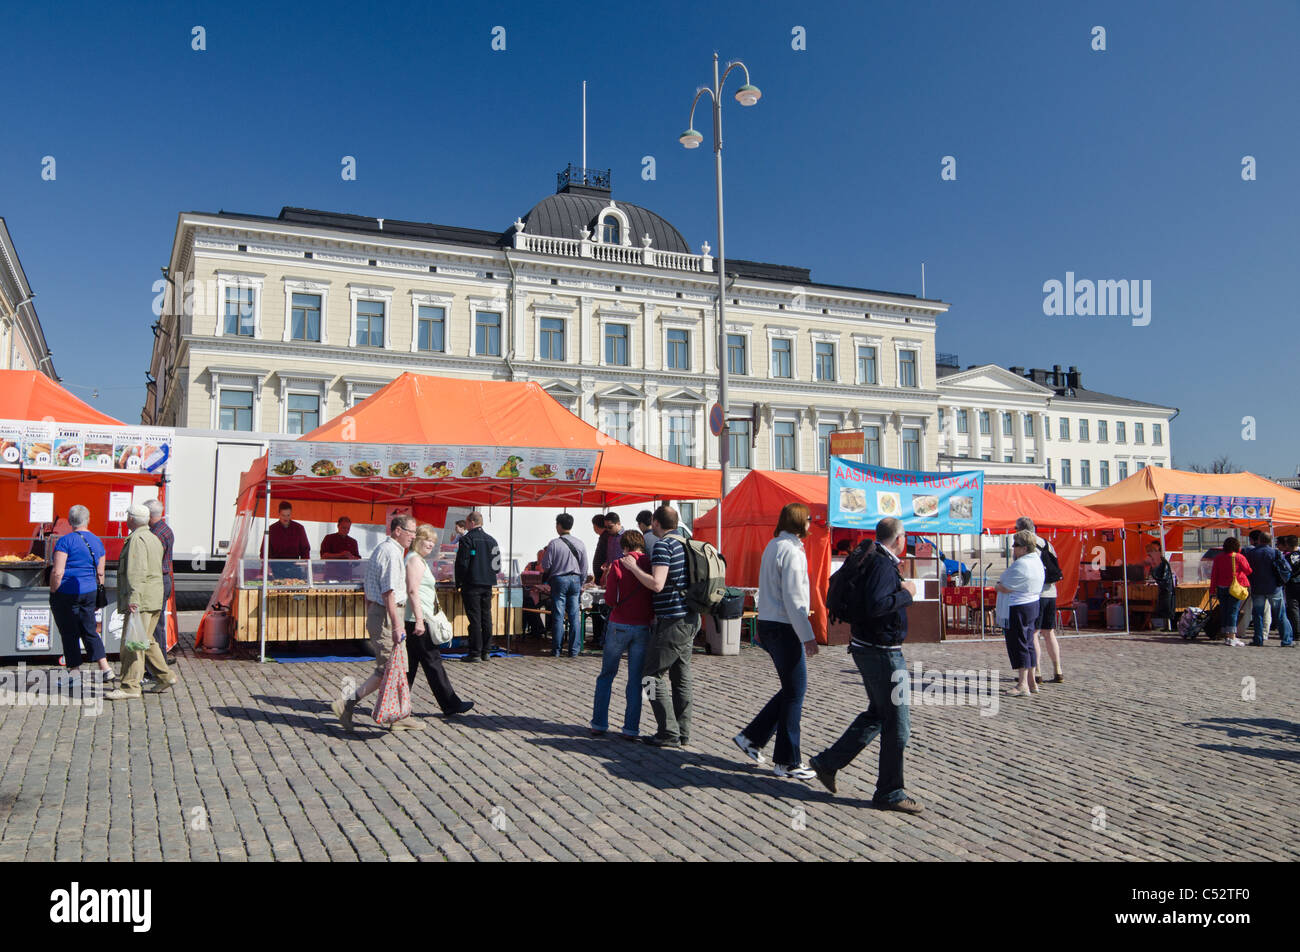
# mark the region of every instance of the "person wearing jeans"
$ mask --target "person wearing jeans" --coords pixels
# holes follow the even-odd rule
[[[1250,581],[1252,613],[1253,645],[1262,647],[1267,637],[1269,616],[1278,620],[1282,646],[1289,646],[1293,641],[1293,632],[1285,610],[1284,586],[1290,580],[1290,566],[1282,555],[1273,547],[1271,534],[1260,531],[1257,544],[1248,551],[1246,558],[1251,568]]]
[[[610,607],[610,616],[605,635],[602,656],[602,667],[596,683],[591,732],[596,737],[608,731],[608,711],[613,683],[623,652],[627,652],[628,662],[625,711],[621,736],[632,741],[638,739],[642,700],[641,676],[649,635],[652,610],[650,591],[623,569],[620,561],[613,561],[606,568],[606,602]],[[635,556],[644,571],[651,565],[644,553],[644,538],[638,530],[627,530],[622,537],[622,554]]]
[[[1241,553],[1239,539],[1231,536],[1224,540],[1221,552],[1214,558],[1211,573],[1211,585],[1215,587],[1221,610],[1221,629],[1225,637],[1225,644],[1240,645],[1241,641],[1235,637],[1239,612],[1243,601],[1231,597],[1230,589],[1234,579],[1244,587],[1248,587],[1252,569],[1247,560]]]
[[[582,647],[582,623],[579,598],[583,581],[587,575],[587,557],[584,544],[571,535],[574,519],[570,513],[561,513],[556,518],[557,535],[542,552],[541,568],[550,588],[553,626],[553,653],[556,658],[561,656],[567,630],[571,634],[570,657],[578,657]]]
[[[809,618],[810,596],[806,555],[802,541],[809,534],[809,509],[801,503],[789,503],[782,510],[772,539],[766,546],[760,565],[757,618],[759,641],[772,658],[781,688],[733,741],[744,753],[761,765],[764,759],[761,750],[776,733],[774,773],[808,781],[816,774],[802,762],[800,748],[800,720],[807,683],[806,657],[816,655],[818,648]]]

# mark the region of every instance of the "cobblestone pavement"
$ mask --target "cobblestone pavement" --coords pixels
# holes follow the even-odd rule
[[[527,657],[448,667],[459,692],[478,706],[464,719],[443,720],[422,681],[416,683],[415,704],[426,731],[388,734],[359,712],[355,734],[345,736],[326,706],[345,677],[365,678],[367,663],[258,664],[249,660],[210,660],[182,651],[179,686],[168,694],[109,705],[96,717],[65,707],[0,706],[0,860],[652,859],[908,859],[1199,860],[1300,858],[1300,726],[1296,719],[1300,649],[1238,648],[1151,635],[1065,639],[1067,683],[1045,686],[1037,699],[1001,698],[995,716],[975,706],[914,705],[907,765],[908,788],[927,808],[919,818],[871,809],[878,741],[841,775],[834,799],[816,784],[778,778],[742,757],[729,740],[777,687],[771,663],[759,647],[730,658],[695,656],[696,708],[691,750],[663,751],[587,734],[598,658]],[[812,658],[803,723],[804,757],[825,748],[866,704],[861,681],[842,647]],[[1004,647],[990,643],[909,646],[907,659],[933,669],[1002,669],[1002,689],[1011,684]],[[621,726],[623,673],[614,685],[611,728]],[[653,729],[647,706],[641,730]]]

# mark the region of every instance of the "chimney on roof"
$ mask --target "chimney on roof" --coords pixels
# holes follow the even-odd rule
[[[1044,369],[1036,368],[1032,368],[1029,372],[1029,379],[1038,384],[1046,386],[1050,384],[1050,372]]]
[[[1020,376],[1024,376],[1024,368],[1017,366],[1013,366],[1009,368],[1009,371],[1015,375]]]
[[[1067,385],[1071,390],[1076,390],[1080,388],[1080,374],[1076,366],[1069,366],[1066,379]]]

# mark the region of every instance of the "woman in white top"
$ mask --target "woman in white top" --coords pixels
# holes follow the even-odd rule
[[[408,685],[413,686],[418,671],[422,666],[434,696],[445,716],[467,713],[473,706],[473,701],[462,701],[457,695],[444,668],[438,645],[433,640],[430,630],[438,610],[435,577],[427,561],[437,542],[436,531],[432,525],[425,524],[418,526],[405,560],[406,584],[407,591],[405,621],[408,651]]]
[[[780,690],[733,741],[748,756],[759,763],[765,762],[761,751],[775,732],[774,771],[779,776],[807,780],[817,775],[802,762],[800,754],[800,719],[807,683],[806,658],[816,654],[818,649],[809,618],[810,602],[807,558],[802,540],[809,534],[809,509],[801,503],[790,503],[783,508],[771,540],[762,555],[757,606],[758,633],[760,642],[772,657],[780,682]]]
[[[1039,690],[1033,676],[1037,661],[1034,638],[1039,616],[1039,598],[1044,584],[1045,570],[1036,546],[1034,532],[1020,530],[1013,537],[1013,561],[1002,574],[997,583],[996,616],[1004,628],[1010,665],[1017,670],[1018,686],[1005,693],[1009,696],[1037,695]]]

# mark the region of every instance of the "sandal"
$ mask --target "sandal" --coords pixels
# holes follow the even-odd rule
[[[1026,690],[1022,690],[1018,688],[1013,688],[1004,692],[1004,696],[1015,697],[1028,696],[1030,692]]]

